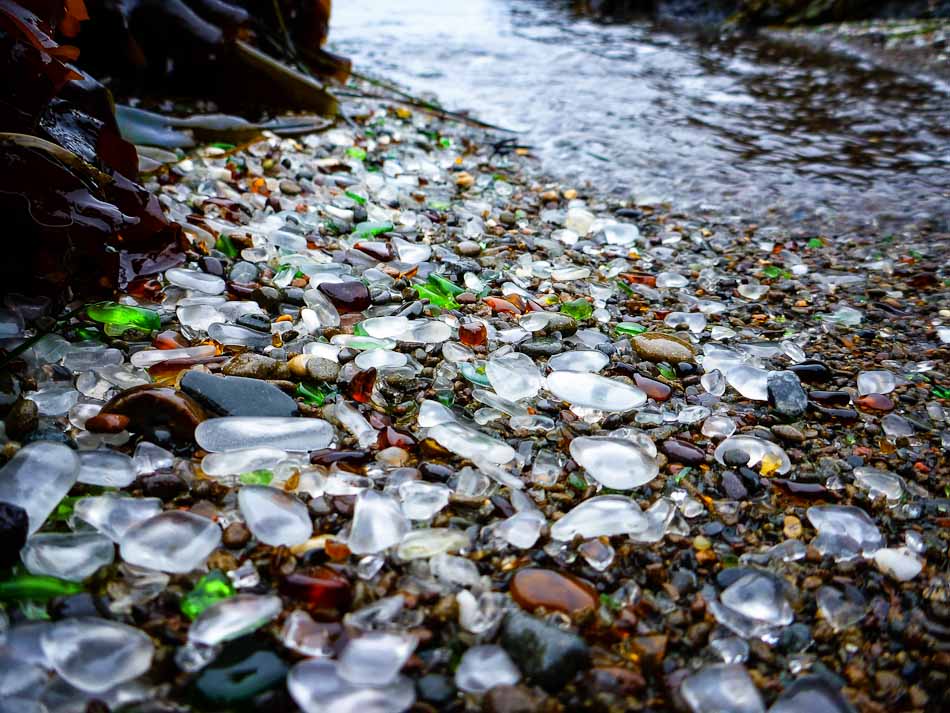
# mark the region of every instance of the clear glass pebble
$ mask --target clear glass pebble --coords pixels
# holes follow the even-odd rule
[[[333,427],[325,420],[314,418],[273,417],[224,417],[205,420],[196,427],[195,438],[199,446],[208,452],[223,452],[264,447],[277,448],[289,451],[311,451],[328,447],[334,436]]]
[[[46,575],[70,581],[82,581],[104,566],[111,564],[114,558],[114,543],[107,537],[97,533],[40,533],[32,536],[20,553],[22,561],[31,574]]]
[[[313,533],[313,525],[306,505],[294,496],[276,488],[265,486],[243,486],[238,493],[238,501],[241,513],[253,535],[262,543],[272,546],[293,546],[307,541]]]
[[[279,596],[272,595],[239,594],[213,603],[202,611],[190,626],[187,637],[191,643],[207,646],[214,646],[253,632],[278,617],[282,610],[282,602]]]
[[[171,573],[187,573],[203,565],[213,550],[221,543],[221,528],[211,520],[189,512],[173,510],[168,511],[131,525],[120,539],[120,552],[124,561],[135,566]]]
[[[575,461],[592,477],[606,487],[616,490],[628,490],[644,485],[654,479],[659,473],[658,465],[652,457],[629,441],[598,437],[578,437],[573,439],[570,445],[570,452]]]
[[[80,469],[80,460],[76,452],[64,444],[47,441],[37,441],[24,446],[0,470],[0,500],[17,505],[26,511],[29,519],[29,533],[36,532],[76,482]]]
[[[62,621],[46,630],[41,637],[41,644],[44,655],[54,670],[68,683],[85,692],[101,693],[143,674],[150,668],[154,649],[151,639],[140,630],[120,623],[102,619],[83,617]]]
[[[483,693],[502,685],[514,685],[520,680],[521,676],[520,672],[504,649],[495,645],[482,645],[469,648],[463,655],[455,674],[455,684],[461,690],[468,693]]]

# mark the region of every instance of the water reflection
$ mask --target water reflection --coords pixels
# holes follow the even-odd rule
[[[849,224],[903,221],[924,214],[950,218],[950,96],[944,87],[874,68],[867,63],[762,40],[707,41],[638,23],[606,25],[569,16],[559,5],[536,0],[402,0],[397,4],[373,0],[350,0],[335,5],[331,42],[365,69],[378,71],[417,90],[437,93],[447,107],[470,109],[487,121],[526,130],[524,140],[534,146],[547,172],[569,181],[590,181],[605,190],[643,200],[662,198],[688,209],[700,203],[750,217],[772,211],[781,216]]]

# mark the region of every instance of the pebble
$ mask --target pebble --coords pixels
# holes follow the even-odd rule
[[[570,615],[574,615],[586,610],[596,609],[598,602],[596,591],[589,583],[570,575],[539,568],[526,568],[518,571],[509,583],[509,591],[512,597],[521,607],[530,612],[541,606],[550,611],[560,611]]]
[[[128,429],[133,432],[142,434],[151,439],[166,440],[159,435],[164,430],[177,443],[189,443],[193,441],[196,428],[207,416],[202,406],[186,394],[171,388],[148,384],[127,389],[106,403],[100,413],[107,414],[119,414],[129,418]]]
[[[233,376],[217,376],[190,369],[180,379],[180,389],[212,413],[223,416],[274,417],[289,417],[297,414],[297,406],[294,400],[271,383],[257,379]]]
[[[240,510],[251,532],[260,542],[272,546],[293,546],[307,541],[313,533],[313,526],[306,505],[292,495],[278,489],[265,486],[243,486],[238,493],[238,501]]]
[[[808,398],[801,386],[799,378],[793,371],[778,371],[769,373],[767,382],[768,400],[774,412],[783,417],[793,419],[797,418],[804,414],[808,407]]]
[[[38,530],[76,482],[80,471],[80,461],[75,451],[60,443],[40,441],[23,446],[0,470],[0,501],[22,508],[27,513],[30,535]],[[7,511],[10,526],[14,533],[18,530],[16,511]]]
[[[46,629],[40,637],[40,645],[47,662],[66,682],[87,693],[99,694],[143,674],[150,668],[155,647],[150,638],[139,629],[119,623],[102,619],[83,617],[65,620]]]
[[[186,511],[168,511],[130,525],[121,536],[119,544],[122,558],[126,563],[149,569],[173,573],[186,573],[201,566],[221,541],[221,530],[213,521]]]
[[[590,662],[589,648],[583,639],[575,633],[561,629],[523,612],[511,611],[506,615],[501,632],[501,644],[514,661],[518,663],[527,680],[541,686],[551,692],[556,692],[569,683],[577,673],[587,668]]]
[[[222,373],[226,375],[244,377],[256,379],[290,379],[291,373],[287,363],[262,355],[251,352],[244,352],[229,360],[222,368]]]
[[[695,356],[694,348],[688,342],[676,336],[652,332],[645,332],[634,337],[631,341],[633,348],[640,358],[653,362],[665,362],[673,364],[680,362],[693,363]]]

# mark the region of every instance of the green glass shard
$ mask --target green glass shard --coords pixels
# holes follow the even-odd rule
[[[113,302],[101,302],[87,305],[86,312],[91,320],[108,325],[112,325],[126,329],[139,329],[145,331],[152,331],[160,329],[161,321],[157,312],[146,308],[128,305],[123,305]]]
[[[362,161],[366,159],[367,155],[366,151],[364,149],[357,147],[351,147],[346,150],[346,155],[352,158]]]
[[[362,323],[357,323],[354,327],[354,334],[360,336],[370,336],[366,330]]]
[[[239,477],[240,482],[245,485],[269,485],[273,478],[273,472],[266,469],[258,469],[242,473]]]
[[[77,336],[86,341],[100,341],[102,335],[99,329],[95,327],[81,327],[76,330]]]
[[[355,202],[360,205],[365,205],[367,202],[366,198],[354,192],[350,191],[345,191],[344,194]]]
[[[222,235],[218,237],[214,248],[231,258],[236,258],[239,252],[229,235]]]
[[[618,334],[637,335],[646,332],[647,328],[643,325],[631,322],[623,322],[617,324],[615,329]]]
[[[937,385],[932,388],[932,393],[936,398],[945,399],[950,399],[950,387],[946,387]]]
[[[465,289],[456,285],[449,280],[437,274],[433,273],[429,275],[427,282],[434,288],[447,295],[454,297],[466,291]]]
[[[824,244],[821,238],[815,237],[809,240],[807,244],[808,248],[821,248]]]
[[[671,380],[676,380],[676,373],[671,367],[663,365],[658,365],[658,370],[666,379]]]
[[[419,285],[412,285],[412,287],[422,299],[426,299],[431,303],[443,309],[457,309],[461,306],[450,296],[448,296],[437,290],[432,288],[430,284],[423,284]]]
[[[80,583],[66,581],[51,576],[22,574],[0,581],[0,601],[25,601],[29,600],[44,601],[57,597],[76,594],[84,590]]]
[[[389,222],[382,222],[366,221],[356,225],[354,231],[354,235],[361,238],[372,237],[394,230],[394,225]]]
[[[309,404],[317,406],[322,406],[326,400],[327,394],[318,388],[309,386],[302,383],[297,386],[295,394],[303,399]]]
[[[180,609],[188,618],[193,620],[206,609],[213,604],[224,599],[232,597],[235,593],[235,589],[230,579],[222,572],[218,570],[213,570],[198,581],[193,590],[183,597],[180,604]]]
[[[770,265],[763,268],[763,272],[767,277],[774,278],[778,278],[782,276],[783,272],[778,266]]]
[[[586,300],[582,299],[577,299],[560,305],[560,311],[579,321],[583,321],[588,319],[592,316],[593,308],[592,304]]]

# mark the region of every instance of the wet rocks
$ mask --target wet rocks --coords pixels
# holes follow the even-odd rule
[[[170,437],[175,444],[185,444],[193,442],[195,429],[208,416],[201,405],[186,394],[171,388],[148,384],[127,389],[106,403],[101,410],[101,414],[118,414],[129,418],[128,429],[136,433],[144,434],[151,440],[156,439],[160,442],[166,442]]]
[[[0,551],[0,568],[11,567],[19,561],[19,552],[26,543],[29,527],[29,520],[27,512],[23,507],[9,502],[0,501],[0,540],[6,544]]]
[[[233,376],[218,376],[194,370],[190,370],[183,375],[180,381],[180,389],[211,412],[223,416],[289,417],[297,414],[297,406],[293,399],[272,384],[258,379]]]
[[[552,692],[559,690],[589,665],[589,648],[582,638],[575,634],[546,623],[524,612],[512,611],[507,614],[502,626],[501,643],[512,659],[519,662],[519,668],[530,682],[535,683]]]
[[[590,584],[571,575],[538,568],[528,568],[517,571],[509,584],[509,590],[513,599],[526,610],[531,612],[540,607],[553,611],[560,611],[570,615],[595,609],[598,603],[596,592]]]
[[[693,347],[685,340],[672,335],[653,332],[645,332],[634,337],[631,341],[633,347],[638,356],[645,360],[653,362],[665,362],[673,364],[681,362],[686,362],[690,363],[694,361],[695,353]]]
[[[262,355],[251,352],[244,352],[229,360],[222,368],[222,373],[226,375],[258,379],[273,379],[277,380],[290,378],[291,374],[287,363]]]
[[[783,417],[791,419],[797,418],[804,414],[808,407],[808,397],[802,388],[798,376],[792,371],[779,371],[769,373],[767,383],[768,401],[774,412]]]

